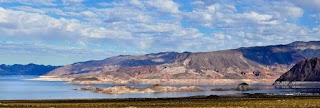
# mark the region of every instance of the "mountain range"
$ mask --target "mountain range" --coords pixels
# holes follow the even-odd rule
[[[118,83],[121,82],[132,83],[142,81],[146,82],[157,79],[161,82],[165,80],[171,80],[175,82],[185,82],[189,79],[209,80],[230,79],[237,79],[241,80],[246,79],[266,79],[272,82],[278,78],[298,62],[304,59],[320,56],[320,41],[301,42],[299,41],[284,45],[259,46],[209,52],[185,52],[181,53],[175,52],[165,52],[142,55],[137,56],[123,55],[107,58],[103,60],[96,60],[76,63],[57,68],[44,75],[48,76],[69,77],[95,77],[104,82]]]
[[[42,75],[48,73],[50,71],[59,67],[62,67],[60,66],[43,65],[31,64],[24,65],[20,64],[8,65],[3,64],[1,65],[0,66],[0,75]]]

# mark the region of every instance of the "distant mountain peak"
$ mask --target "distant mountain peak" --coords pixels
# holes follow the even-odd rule
[[[6,65],[4,64],[0,65],[0,75],[42,75],[47,73],[57,68],[62,67],[60,66],[43,65],[39,65],[32,63],[31,63],[24,65],[20,64]]]

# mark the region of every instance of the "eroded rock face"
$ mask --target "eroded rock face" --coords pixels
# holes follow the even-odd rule
[[[201,88],[196,86],[192,86],[174,87],[170,86],[154,85],[150,87],[146,88],[137,88],[129,86],[125,86],[124,85],[120,86],[116,86],[105,88],[102,89],[89,86],[77,89],[75,90],[83,90],[95,92],[107,94],[116,94],[133,93],[155,93],[172,92],[194,92],[201,91],[205,90]]]
[[[316,57],[316,58],[307,59],[300,62],[294,66],[287,72],[283,74],[280,78],[276,80],[276,82],[287,81],[320,81],[320,57]]]
[[[307,57],[313,57],[320,56],[320,42],[297,42],[286,45],[265,46],[257,47],[253,47],[211,52],[200,52],[196,53],[186,52],[182,53],[170,52],[143,55],[139,56],[117,56],[101,60],[82,62],[72,64],[54,70],[46,75],[63,76],[72,76],[76,77],[81,76],[94,76],[102,80],[102,82],[117,82],[121,83],[130,82],[139,82],[139,80],[148,79],[181,79],[183,82],[183,79],[267,79],[274,80],[287,71],[297,62]]]

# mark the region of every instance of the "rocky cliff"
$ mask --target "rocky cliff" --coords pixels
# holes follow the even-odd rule
[[[46,65],[48,66],[43,65],[31,64],[23,65],[19,64],[9,65],[2,64],[1,66],[0,64],[0,75],[42,75],[48,73],[48,72],[53,70],[59,67],[61,66],[54,66]]]
[[[285,73],[278,79],[275,81],[320,81],[320,57],[314,57],[316,58],[307,59],[300,62],[294,66],[287,72]]]
[[[320,42],[316,41],[310,42],[296,42],[285,45],[262,46],[256,47],[251,47],[227,50],[210,52],[195,52],[197,53],[187,52],[180,53],[174,52],[167,52],[134,56],[124,55],[108,58],[103,60],[82,62],[71,64],[54,70],[46,74],[49,76],[66,76],[71,77],[94,76],[103,81],[114,83],[119,83],[125,81],[125,83],[131,83],[140,82],[137,80],[150,79],[164,79],[168,80],[175,79],[184,79],[184,81],[189,81],[186,79],[266,79],[272,79],[273,81],[282,74],[290,69],[297,62],[306,58],[320,56]]]

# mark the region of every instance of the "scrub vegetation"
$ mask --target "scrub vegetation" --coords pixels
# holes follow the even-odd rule
[[[268,97],[226,97],[210,96],[208,97],[203,97],[181,98],[170,98],[164,99],[166,98],[150,99],[104,99],[82,100],[36,100],[14,101],[1,101],[0,107],[21,108],[27,107],[46,108],[83,108],[114,107],[133,107],[131,108],[139,107],[137,108],[143,107],[147,108],[166,107],[212,107],[237,108],[243,107],[256,108],[264,108],[271,107],[284,108],[307,107],[320,107],[320,97],[318,96],[306,97],[302,96],[296,97],[298,96],[288,96],[280,97],[282,96]]]

